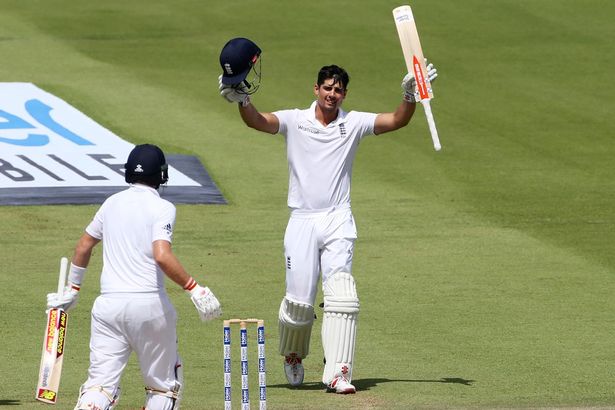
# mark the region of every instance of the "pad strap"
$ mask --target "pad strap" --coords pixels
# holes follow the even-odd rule
[[[146,386],[145,390],[148,394],[152,394],[164,396],[169,398],[176,399],[179,397],[179,384],[176,384],[176,386],[174,390],[168,391],[161,390]]]

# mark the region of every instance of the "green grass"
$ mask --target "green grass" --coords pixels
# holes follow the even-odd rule
[[[398,103],[404,66],[390,10],[400,3],[389,1],[244,2],[187,1],[30,2],[3,0],[0,9],[0,81],[30,81],[70,103],[120,136],[135,143],[154,142],[167,152],[198,155],[230,204],[222,206],[179,205],[174,249],[191,273],[213,289],[221,301],[226,316],[258,316],[267,320],[269,405],[274,409],[374,408],[387,409],[615,407],[614,356],[615,235],[613,209],[615,203],[612,78],[615,3],[609,0],[445,0],[412,2],[426,55],[440,71],[432,104],[444,149],[434,153],[421,107],[408,128],[364,141],[359,150],[353,177],[353,207],[359,230],[354,266],[361,306],[354,380],[360,392],[352,397],[326,395],[319,384],[321,371],[320,317],[315,325],[304,388],[288,389],[277,352],[277,310],[284,291],[282,239],[286,221],[287,168],[282,137],[255,133],[242,125],[235,107],[217,96],[218,52],[229,37],[251,37],[263,50],[263,84],[253,101],[262,110],[308,106],[318,67],[337,62],[352,75],[345,108],[378,112],[392,110]],[[53,291],[59,257],[69,253],[97,206],[46,206],[42,207],[0,207],[0,277],[5,359],[0,367],[0,404],[25,409],[44,408],[32,398],[39,364],[46,292]],[[176,286],[169,284],[169,292],[179,313],[180,352],[184,358],[186,385],[183,409],[222,408],[221,323],[200,324],[193,306]],[[88,366],[89,311],[97,293],[101,251],[95,251],[78,307],[71,313],[59,408],[72,408]],[[142,404],[143,388],[136,361],[132,360],[124,375],[119,409],[136,409]]]

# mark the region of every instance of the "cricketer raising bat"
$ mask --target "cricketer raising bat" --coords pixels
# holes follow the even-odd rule
[[[63,361],[68,317],[66,312],[62,309],[56,308],[48,309],[48,315],[47,324],[44,336],[41,360],[38,381],[35,398],[40,401],[51,404],[55,404],[59,387]],[[60,268],[58,284],[58,293],[63,293],[67,275],[68,261],[67,257],[62,257],[60,263]]]
[[[435,123],[431,109],[430,101],[433,97],[432,88],[426,76],[427,72],[418,33],[412,11],[410,6],[404,5],[394,9],[393,14],[401,45],[404,58],[408,72],[414,73],[421,104],[423,105],[429,127],[435,150],[439,151],[441,147]]]

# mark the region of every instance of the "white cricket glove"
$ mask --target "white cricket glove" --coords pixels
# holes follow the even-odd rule
[[[404,78],[401,85],[404,93],[403,97],[405,101],[413,103],[420,101],[420,95],[416,86],[416,80],[413,73],[408,73]],[[427,72],[427,81],[430,83],[436,79],[437,75],[437,69],[431,63],[426,66]]]
[[[63,292],[61,295],[58,293],[51,293],[47,294],[47,309],[56,308],[60,308],[66,311],[68,311],[74,307],[75,307],[78,301],[80,287],[70,283],[65,287]]]
[[[222,313],[220,304],[218,300],[208,287],[203,287],[196,285],[189,293],[192,301],[196,308],[202,321],[208,321],[220,317]]]
[[[222,83],[222,74],[219,77],[219,87],[220,95],[229,102],[241,103],[243,107],[249,104],[250,100],[247,87],[242,83],[235,85],[228,85]]]

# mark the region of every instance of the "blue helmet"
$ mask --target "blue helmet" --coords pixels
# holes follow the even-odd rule
[[[243,82],[249,89],[253,87],[258,87],[257,82],[260,81],[260,70],[255,69],[255,66],[261,54],[261,49],[253,42],[246,38],[239,37],[232,39],[226,43],[221,52],[220,57],[220,64],[223,70],[222,79],[222,83],[226,85],[236,85]],[[246,78],[249,73],[254,67],[255,73],[257,81],[247,82]],[[249,90],[253,92],[257,90]]]
[[[125,182],[130,183],[141,182],[156,188],[168,181],[168,166],[163,151],[157,146],[150,144],[144,144],[135,146],[129,155],[125,167]]]

